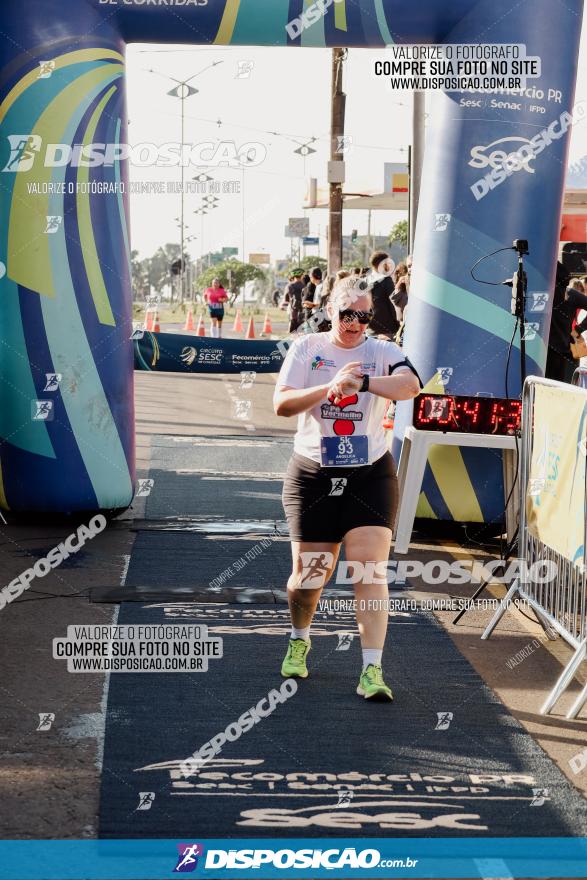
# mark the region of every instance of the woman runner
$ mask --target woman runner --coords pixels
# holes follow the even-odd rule
[[[214,278],[212,282],[212,286],[206,289],[204,296],[205,302],[207,303],[212,325],[212,337],[219,338],[222,336],[222,323],[224,316],[224,303],[228,301],[228,296],[225,289],[221,285],[219,278]]]
[[[292,455],[283,488],[283,503],[290,530],[293,564],[288,584],[288,596],[292,626],[290,642],[281,670],[283,676],[308,677],[306,659],[311,646],[310,627],[321,592],[336,566],[342,542],[347,562],[359,563],[360,576],[355,586],[357,620],[362,648],[363,663],[357,693],[366,699],[392,701],[392,691],[384,682],[381,663],[388,618],[388,579],[374,570],[378,562],[387,565],[398,498],[396,469],[386,445],[382,422],[385,400],[407,400],[418,396],[421,384],[414,368],[394,342],[366,336],[364,332],[372,317],[372,302],[366,281],[352,276],[336,283],[326,308],[333,327],[328,333],[304,335],[292,344],[280,372],[274,397],[274,408],[277,416],[299,416]]]

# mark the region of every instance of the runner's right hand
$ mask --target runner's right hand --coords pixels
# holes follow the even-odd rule
[[[338,372],[334,377],[329,387],[327,397],[336,404],[339,400],[350,394],[358,392],[362,384],[363,379],[363,375],[360,370],[361,366],[361,362],[351,362],[342,368]]]

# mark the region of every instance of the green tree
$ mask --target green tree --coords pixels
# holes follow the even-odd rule
[[[145,285],[145,277],[143,265],[143,261],[138,260],[139,254],[138,250],[131,250],[131,278],[133,295],[133,299],[137,299],[142,296]]]
[[[142,262],[143,272],[147,282],[156,293],[161,293],[163,286],[171,283],[172,277],[171,268],[171,264],[180,258],[180,245],[173,243],[167,243],[163,247],[159,247],[153,256],[147,259]],[[184,258],[186,265],[190,260],[189,254],[185,251]]]
[[[204,290],[211,285],[214,278],[218,278],[225,289],[234,292],[238,291],[247,281],[266,281],[266,276],[262,269],[258,266],[247,263],[243,263],[235,259],[230,259],[209,268],[200,275],[197,281],[197,285],[200,290]]]
[[[169,263],[164,249],[161,246],[147,261],[147,276],[150,287],[159,294],[163,285],[169,281],[170,273]]]
[[[402,220],[395,224],[390,233],[389,242],[390,244],[397,242],[407,249],[408,245],[408,224],[407,220]]]
[[[310,274],[311,269],[317,267],[321,268],[324,276],[327,269],[327,259],[317,256],[305,256],[299,261],[290,262],[283,274],[288,277],[292,270],[299,269],[303,269],[305,273]]]

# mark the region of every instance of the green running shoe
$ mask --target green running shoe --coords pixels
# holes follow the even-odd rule
[[[382,669],[380,665],[370,664],[361,674],[359,684],[357,688],[357,694],[369,700],[386,702],[393,701],[393,695],[391,690],[385,683],[383,679]]]
[[[282,676],[287,678],[292,677],[307,678],[309,673],[306,664],[306,658],[311,646],[311,642],[300,639],[290,639],[287,654],[282,663],[281,672]]]

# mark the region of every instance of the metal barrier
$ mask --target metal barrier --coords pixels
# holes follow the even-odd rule
[[[488,638],[516,595],[526,601],[535,612],[547,634],[558,633],[571,647],[574,653],[542,707],[541,714],[549,713],[571,682],[581,663],[587,656],[587,582],[586,559],[587,527],[586,455],[587,449],[587,389],[535,377],[531,377],[524,383],[520,461],[520,522],[518,550],[519,576],[513,583],[482,636]],[[537,562],[556,563],[557,578],[544,583],[526,576]],[[587,684],[568,712],[567,718],[575,718],[587,700]],[[548,411],[536,413],[537,402]]]

